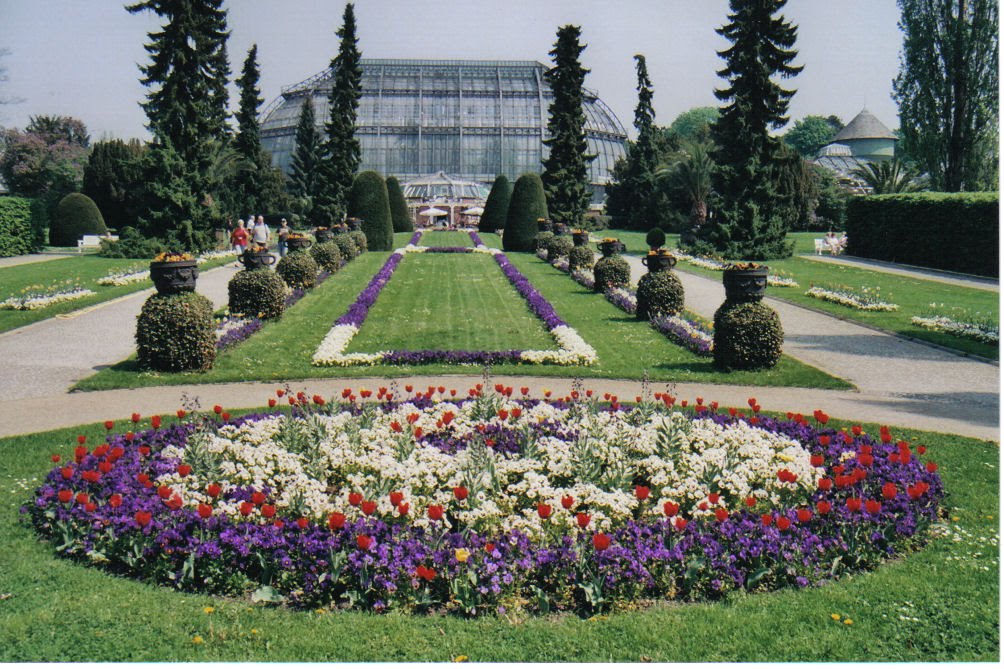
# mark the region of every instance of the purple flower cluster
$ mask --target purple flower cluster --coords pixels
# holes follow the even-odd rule
[[[701,356],[711,357],[713,347],[713,334],[701,323],[680,317],[677,318],[686,321],[689,327],[683,325],[679,322],[667,316],[657,314],[650,319],[651,326],[668,338],[676,343]],[[706,336],[695,336],[694,330],[698,331]]]
[[[475,250],[470,247],[428,247],[425,252],[428,253],[471,253]]]
[[[537,291],[529,280],[517,269],[511,263],[504,253],[499,253],[494,255],[496,261],[513,286],[524,298],[533,313],[544,322],[549,330],[553,330],[557,327],[568,325],[557,314],[551,304]]]
[[[423,364],[436,363],[470,365],[494,365],[508,363],[519,363],[521,350],[495,351],[432,350],[419,350],[415,351],[393,351],[386,353],[381,361],[388,364]]]
[[[632,292],[625,288],[618,290],[605,290],[604,297],[616,307],[629,314],[635,314],[637,307],[637,301]]]
[[[107,445],[77,453],[74,463],[54,467],[23,512],[41,535],[51,538],[61,555],[87,560],[100,553],[107,568],[190,590],[243,594],[259,585],[272,584],[295,606],[350,605],[375,610],[423,610],[444,606],[468,615],[495,609],[506,601],[524,599],[543,612],[549,607],[590,613],[614,602],[663,597],[669,592],[682,599],[713,599],[735,590],[757,591],[806,586],[865,569],[924,542],[924,531],[937,517],[944,489],[932,463],[924,464],[905,442],[895,443],[886,432],[879,441],[794,419],[746,418],[704,411],[692,415],[726,425],[742,419],[799,441],[822,461],[830,486],[821,484],[802,507],[746,510],[741,500],[724,500],[729,512],[724,519],[687,518],[666,510],[665,518],[631,521],[607,533],[595,533],[588,524],[582,533],[557,535],[540,543],[517,531],[487,537],[465,530],[447,506],[444,517],[455,529],[436,521],[428,530],[411,523],[407,512],[383,518],[365,517],[349,522],[337,512],[321,523],[293,516],[247,521],[173,504],[172,491],[154,483],[157,477],[179,469],[179,461],[160,455],[165,444],[184,446],[193,431],[214,427],[213,423],[180,423],[132,435],[108,435]],[[483,435],[499,453],[516,454],[519,442],[501,426]],[[227,498],[252,504],[255,493],[268,497],[271,490],[242,487],[227,493]],[[427,436],[425,441],[451,453],[464,446]],[[541,425],[540,434],[575,440],[553,426]],[[262,418],[257,414],[232,421],[238,425]],[[867,500],[866,511],[851,503]],[[411,509],[409,513],[425,515],[426,509]]]
[[[396,252],[391,254],[389,258],[360,294],[355,301],[341,317],[335,321],[335,325],[352,325],[359,328],[365,320],[371,307],[391,277],[403,258],[403,253]]]

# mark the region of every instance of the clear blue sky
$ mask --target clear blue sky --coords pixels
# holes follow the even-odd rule
[[[582,26],[584,65],[591,70],[585,82],[609,104],[627,128],[631,125],[636,98],[633,53],[644,53],[654,85],[657,122],[667,124],[687,108],[718,104],[712,90],[722,83],[715,73],[723,63],[715,53],[727,44],[713,31],[727,20],[727,0],[508,0],[357,0],[356,9],[360,47],[364,57],[394,58],[539,60],[547,65],[557,26],[572,23]],[[0,97],[24,97],[22,104],[0,106],[0,126],[23,127],[33,114],[64,114],[82,119],[94,137],[148,137],[140,104],[145,95],[137,65],[147,62],[146,34],[160,26],[153,14],[130,15],[119,0],[0,0],[0,47],[11,51],[1,62],[10,80],[0,84]],[[790,0],[783,14],[798,26],[798,63],[806,67],[801,75],[784,83],[798,90],[789,109],[793,121],[809,114],[838,114],[846,123],[865,105],[891,129],[899,125],[896,107],[890,96],[902,41],[895,0]],[[262,94],[268,104],[282,89],[325,68],[338,47],[335,34],[345,4],[337,0],[228,0],[231,67],[237,74],[252,42],[258,43]]]

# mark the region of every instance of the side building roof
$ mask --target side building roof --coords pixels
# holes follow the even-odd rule
[[[877,118],[865,108],[835,135],[831,142],[838,142],[861,139],[888,139],[897,140],[896,135]]]

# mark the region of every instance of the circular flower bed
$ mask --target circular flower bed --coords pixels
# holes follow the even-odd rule
[[[506,609],[595,611],[644,599],[711,600],[737,588],[755,591],[807,586],[874,565],[922,542],[944,492],[934,462],[923,463],[924,447],[896,441],[884,427],[876,439],[855,427],[837,431],[818,410],[813,423],[797,414],[784,421],[764,416],[751,398],[751,415],[702,403],[682,409],[666,394],[628,408],[615,397],[575,393],[561,401],[537,401],[497,385],[495,390],[472,388],[466,401],[444,401],[434,387],[403,402],[381,388],[374,402],[359,403],[347,390],[340,405],[302,395],[270,399],[274,412],[232,419],[217,406],[215,415],[180,418],[142,433],[112,434],[92,450],[81,437],[73,462],[57,464],[24,512],[60,553],[184,589],[235,594],[302,607],[339,606],[376,610],[451,610],[467,614]]]

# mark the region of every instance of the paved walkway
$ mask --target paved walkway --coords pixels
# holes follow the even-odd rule
[[[933,281],[970,288],[999,292],[999,281],[996,279],[902,265],[894,263],[855,257],[803,254],[800,258],[821,262],[848,266],[914,278]]]
[[[798,307],[767,300],[780,314],[786,333],[785,351],[791,356],[854,383],[858,389],[849,391],[694,384],[654,384],[650,390],[667,390],[682,398],[702,397],[728,405],[743,406],[752,395],[768,410],[797,411],[807,415],[819,407],[835,418],[885,423],[992,439],[999,439],[999,368],[903,340]],[[104,366],[118,362],[133,353],[134,320],[150,290],[0,335],[0,360],[5,360],[5,375],[0,381],[0,428],[0,437],[127,416],[135,410],[144,415],[175,412],[184,397],[198,397],[204,406],[219,404],[233,409],[263,405],[278,384],[260,383],[182,386],[85,393],[65,393],[72,384]],[[709,318],[725,297],[721,282],[680,272],[686,291],[688,308]],[[393,379],[310,380],[294,382],[291,387],[330,397],[339,395],[342,388],[392,386]],[[199,291],[219,305],[226,303],[226,285],[236,268],[229,266],[205,272],[199,279]],[[514,387],[527,386],[539,397],[546,388],[563,395],[572,388],[573,379],[500,377],[494,380]],[[477,376],[415,377],[397,380],[399,394],[405,385],[456,387],[461,394],[481,380]],[[630,399],[644,392],[640,381],[588,380],[584,387]],[[635,280],[643,271],[638,258],[629,258]]]
[[[24,255],[0,258],[0,268],[5,267],[12,267],[20,265],[49,261],[72,257],[79,257],[78,254],[29,254]]]

